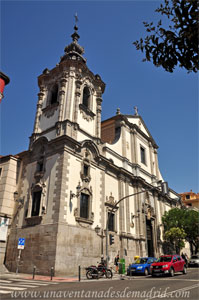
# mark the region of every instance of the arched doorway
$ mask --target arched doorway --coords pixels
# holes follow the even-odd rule
[[[146,233],[147,245],[148,253],[148,257],[154,257],[154,253],[153,238],[153,228],[151,219],[146,218]]]

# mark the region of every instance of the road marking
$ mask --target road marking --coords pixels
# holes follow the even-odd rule
[[[0,290],[0,294],[7,294],[11,293],[11,291]]]
[[[170,278],[154,278],[152,279],[151,277],[151,280],[156,280],[154,281],[158,280],[171,281],[169,280],[174,281],[184,281],[182,282],[190,281],[199,282],[199,279],[184,279]],[[144,279],[140,278],[142,279],[136,278],[131,278],[134,280],[147,280],[143,278]],[[130,277],[129,280],[131,280]]]
[[[46,286],[46,285],[53,284],[57,284],[57,282],[53,282],[49,281],[48,282],[46,281],[42,282],[44,281],[40,282],[42,281],[33,280],[19,279],[17,279],[13,278],[12,281],[18,281],[22,282],[33,283]]]
[[[28,285],[21,283],[23,284],[17,283],[19,284],[16,284],[12,285],[14,284],[10,285],[5,285],[5,283],[4,283],[0,286],[3,287],[9,286],[7,287],[11,286],[24,287],[31,287],[34,288],[39,286],[37,285]]]
[[[195,284],[195,285],[183,288],[178,289],[174,291],[171,291],[167,293],[160,294],[157,296],[153,296],[149,298],[145,298],[144,300],[157,299],[164,298],[168,298],[168,296],[172,296],[173,299],[173,294],[176,295],[174,294],[180,291],[182,294],[183,296],[183,292],[186,291],[196,288],[198,288],[199,286],[199,284]]]
[[[17,291],[18,290],[20,291],[25,290],[28,288],[36,288],[49,285],[58,284],[58,282],[52,282],[50,281],[46,282],[46,281],[44,282],[32,280],[16,279],[14,278],[10,280],[0,280],[1,284],[0,289],[0,295],[3,294],[8,294],[12,292],[13,290]]]
[[[14,287],[4,286],[0,286],[1,289],[5,289],[14,290],[24,290],[27,288],[17,287],[16,288]]]

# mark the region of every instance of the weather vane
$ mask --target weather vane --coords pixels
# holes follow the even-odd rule
[[[79,22],[78,17],[76,12],[74,18],[75,16],[75,26],[77,26],[77,24],[78,20]]]

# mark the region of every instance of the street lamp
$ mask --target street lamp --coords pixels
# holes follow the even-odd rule
[[[168,183],[166,182],[162,182],[160,186],[154,187],[155,186],[146,189],[146,190],[134,193],[123,197],[115,203],[110,212],[110,213],[107,218],[106,225],[106,253],[107,269],[108,267],[108,263],[109,259],[108,252],[108,227],[111,214],[112,214],[115,208],[116,211],[119,207],[116,206],[119,204],[119,203],[127,198],[143,193],[145,193],[154,189],[159,189],[161,187],[162,194],[164,195],[168,195]]]
[[[69,201],[70,211],[72,211],[72,199],[79,196],[79,195],[81,188],[80,182],[79,181],[77,188],[76,186],[77,193],[78,194],[76,194],[71,191],[70,192],[70,196]]]

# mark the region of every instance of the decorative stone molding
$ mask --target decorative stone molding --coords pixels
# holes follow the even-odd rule
[[[41,101],[43,100],[44,92],[39,92],[38,95],[38,100]]]
[[[65,88],[67,80],[65,78],[61,78],[60,84],[61,82],[61,88]]]
[[[37,182],[38,182],[42,179],[44,175],[44,171],[36,171],[34,175],[34,177],[36,181]]]
[[[94,220],[81,218],[82,217],[77,217],[75,218],[77,222],[82,223],[86,223],[92,225],[94,222]]]
[[[146,203],[145,204],[143,203],[142,207],[142,211],[146,216],[148,220],[152,220],[151,219],[156,217],[154,209],[150,204]]]
[[[80,112],[83,116],[83,118],[87,120],[88,121],[92,121],[94,119],[95,115],[93,112],[82,104],[79,104]]]
[[[43,113],[45,117],[49,118],[54,115],[55,111],[58,109],[59,103],[55,103],[51,105],[50,105],[43,109],[42,110]]]
[[[112,192],[109,197],[107,195],[106,197],[105,206],[109,206],[107,207],[113,208],[116,204],[118,202],[115,201],[113,195],[112,197]],[[117,206],[114,208],[116,209],[119,207]]]
[[[79,209],[77,208],[75,208],[74,211],[75,220],[80,223],[86,223],[92,225],[94,222],[94,212],[91,212],[90,218],[88,219],[83,218],[79,216]]]
[[[33,217],[29,217],[25,218],[25,220],[27,224],[27,225],[32,226],[40,224],[42,220],[42,216],[31,216]]]
[[[64,90],[60,90],[59,92],[59,96],[63,96],[62,95],[64,96],[65,95],[65,91]]]

